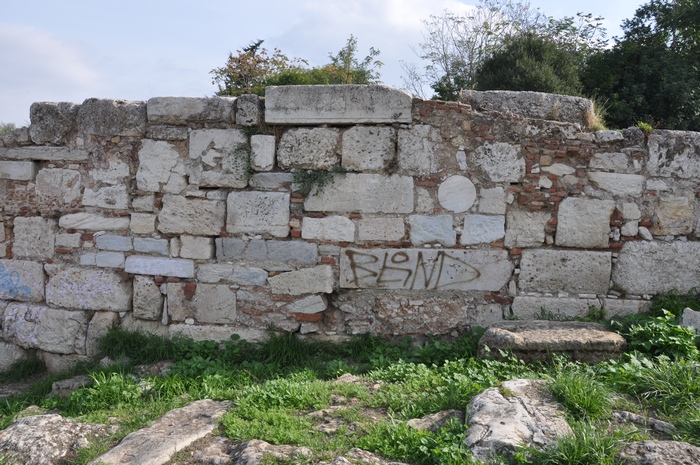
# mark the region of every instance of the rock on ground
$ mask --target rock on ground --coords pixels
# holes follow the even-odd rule
[[[668,441],[641,441],[629,444],[621,451],[620,456],[623,465],[700,465],[700,448],[684,442]]]

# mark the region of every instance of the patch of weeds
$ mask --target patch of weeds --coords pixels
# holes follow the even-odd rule
[[[107,373],[99,372],[91,374],[94,384],[71,393],[66,399],[52,398],[56,406],[73,415],[81,415],[92,411],[123,407],[128,405],[139,407],[143,404],[142,395],[144,389],[131,375],[123,373]]]
[[[674,314],[661,308],[661,316],[655,316],[643,315],[612,322],[611,327],[620,333],[628,342],[630,349],[639,351],[653,356],[664,355],[676,359],[686,358],[697,359],[700,355],[696,342],[697,335],[693,328],[679,326],[677,318]]]
[[[574,364],[570,364],[557,370],[555,374],[549,378],[550,382],[549,386],[552,393],[564,407],[569,415],[576,420],[584,420],[588,421],[606,418],[610,415],[612,403],[612,393],[602,382],[598,381],[593,373],[582,365]]]
[[[664,310],[669,312],[676,316],[679,324],[684,308],[690,308],[700,312],[700,293],[696,287],[683,294],[676,291],[671,291],[661,294],[655,295],[651,301],[651,312],[652,316],[664,316]]]
[[[26,379],[38,374],[45,373],[45,367],[42,361],[34,355],[33,356],[16,361],[11,364],[6,371],[0,373],[0,382],[10,382],[26,380]]]
[[[237,408],[228,412],[221,418],[220,422],[227,437],[237,441],[245,441],[255,439],[262,439],[273,444],[304,445],[311,442],[311,430],[314,424],[308,417],[295,415],[293,411],[286,409],[274,409],[268,410],[251,408],[243,410]]]
[[[642,121],[637,122],[637,127],[644,132],[645,136],[648,137],[651,133],[653,131],[653,127],[652,125]]]
[[[329,171],[302,170],[300,169],[294,170],[293,175],[293,182],[298,186],[298,190],[304,194],[308,194],[316,186],[316,194],[322,193],[326,186],[333,184],[335,175],[343,175],[348,172],[344,167],[337,165]]]
[[[262,384],[251,385],[243,389],[237,400],[237,409],[242,412],[250,410],[268,410],[282,408],[301,410],[315,410],[325,408],[330,405],[330,390],[328,384],[319,380],[300,379],[290,375],[290,377],[270,380]]]
[[[606,318],[607,314],[607,311],[594,305],[589,305],[588,312],[585,317],[581,318],[580,317],[580,321],[589,322],[594,322],[603,324],[607,324],[609,323]]]

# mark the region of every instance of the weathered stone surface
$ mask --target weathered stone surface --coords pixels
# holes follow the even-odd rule
[[[472,155],[472,161],[482,169],[488,176],[491,181],[496,182],[520,182],[525,174],[525,158],[519,155],[519,146],[512,145],[508,143],[497,142],[495,143],[487,143],[476,149]]]
[[[191,131],[190,136],[189,159],[201,161],[201,168],[190,173],[190,182],[205,187],[243,188],[247,186],[248,170],[250,162],[247,136],[241,129],[202,129]]]
[[[340,256],[340,288],[431,290],[482,290],[497,291],[507,284],[513,268],[504,250],[441,250],[419,249],[342,249]]]
[[[287,131],[281,137],[277,151],[277,163],[283,169],[290,169],[329,170],[339,162],[338,154],[339,130],[334,128],[295,128]]]
[[[24,349],[16,345],[5,342],[0,342],[0,371],[4,372],[9,369],[12,364],[20,360],[27,358],[30,354]]]
[[[231,440],[224,438],[216,438],[215,441],[204,450],[195,453],[195,460],[199,463],[222,464],[255,465],[259,465],[263,463],[265,457],[271,457],[282,462],[291,462],[311,456],[313,451],[306,447],[297,447],[286,445],[273,445],[261,440],[252,440],[238,444],[233,443]],[[374,462],[361,462],[364,463],[376,463]]]
[[[463,229],[460,241],[461,245],[474,245],[482,243],[488,243],[500,240],[505,236],[505,216],[470,215],[466,215],[464,219]]]
[[[73,149],[66,147],[40,146],[27,146],[29,147],[9,148],[0,148],[0,158],[8,160],[26,160],[49,161],[83,161],[89,159],[89,152],[79,149]]]
[[[217,402],[206,399],[194,402],[185,407],[172,410],[146,428],[143,428],[128,435],[113,449],[90,462],[89,465],[161,465],[167,462],[175,453],[189,445],[196,440],[212,432],[217,427],[217,421],[226,411],[228,407],[228,402]]]
[[[263,117],[260,97],[254,94],[244,94],[235,99],[235,116],[236,124],[247,126],[255,126],[261,123],[262,117]]]
[[[295,295],[319,293],[331,293],[333,290],[333,271],[331,266],[325,265],[312,267],[284,273],[268,278],[272,293],[277,294]]]
[[[396,133],[394,129],[389,127],[356,126],[349,129],[342,134],[342,144],[341,155],[343,167],[351,171],[377,171],[385,169],[394,158]]]
[[[700,175],[700,133],[694,132],[656,130],[651,133],[648,139],[649,158],[647,164],[647,170],[650,176],[670,177],[674,176],[684,179],[697,179]]]
[[[622,141],[624,140],[624,135],[620,132],[612,130],[600,130],[595,132],[595,137],[597,142],[604,143],[608,143]]]
[[[642,217],[639,207],[634,203],[623,203],[621,209],[621,211],[623,220],[638,220]]]
[[[177,177],[179,173],[173,174],[173,171],[180,161],[180,156],[175,145],[169,142],[144,139],[138,153],[139,165],[136,175],[137,188],[142,191],[151,192],[161,192],[161,187],[169,183],[172,177]]]
[[[301,299],[289,304],[287,307],[287,312],[292,313],[313,314],[325,311],[328,305],[324,296],[313,295]]]
[[[184,126],[162,125],[149,124],[147,128],[146,137],[150,139],[159,140],[166,140],[170,141],[181,140],[187,140],[189,136],[188,128]]]
[[[642,300],[618,299],[613,299],[607,298],[603,300],[603,308],[605,312],[605,317],[609,319],[613,317],[621,317],[644,312],[648,304],[648,301]]]
[[[593,104],[590,100],[578,97],[558,95],[539,92],[505,91],[470,91],[464,93],[461,100],[465,103],[471,104],[475,108],[481,108],[505,112],[511,112],[529,118],[579,123],[587,128],[589,114],[593,113]]]
[[[93,135],[109,137],[118,136],[126,136],[141,137],[145,134],[147,114],[146,113],[146,102],[90,98],[84,101],[78,110],[77,119],[77,124],[79,132],[85,135]]]
[[[308,239],[338,242],[354,242],[355,230],[355,223],[347,217],[339,216],[330,216],[323,218],[304,217],[302,224],[302,239]]]
[[[433,432],[437,432],[441,428],[451,421],[457,421],[461,424],[463,424],[465,420],[465,412],[458,410],[446,410],[419,418],[412,419],[407,421],[407,425],[419,430],[425,430]]]
[[[364,218],[358,221],[358,239],[362,241],[398,241],[403,239],[405,235],[405,227],[403,218],[387,218]]]
[[[413,209],[413,177],[393,175],[388,177],[376,174],[355,174],[349,173],[344,175],[335,175],[332,184],[328,185],[320,192],[314,187],[304,202],[304,208],[308,211],[379,213],[411,213]]]
[[[125,268],[125,272],[135,274],[158,276],[167,276],[187,278],[194,278],[194,261],[186,259],[177,259],[132,255],[126,258]]]
[[[506,211],[506,206],[505,193],[503,187],[496,187],[489,189],[480,188],[480,195],[478,208],[480,213],[500,215],[505,215]]]
[[[167,283],[168,315],[173,322],[182,322],[189,318],[193,318],[199,323],[224,324],[236,323],[236,293],[228,285],[181,283]]]
[[[109,434],[107,427],[103,425],[80,423],[56,414],[26,416],[15,421],[6,429],[0,437],[0,452],[8,465],[56,465],[62,462],[71,453],[77,449],[85,447],[92,441]]]
[[[448,210],[459,213],[467,211],[473,205],[476,200],[476,189],[473,183],[467,178],[463,176],[450,176],[438,187],[438,199],[442,207]]]
[[[94,384],[94,379],[87,375],[80,375],[70,378],[52,382],[52,387],[51,394],[63,397],[67,397],[71,393],[76,391],[81,388],[90,386]]]
[[[134,276],[133,287],[133,317],[148,320],[160,320],[163,307],[163,296],[160,291],[159,286],[155,284],[153,278],[144,276]]]
[[[151,234],[155,232],[155,225],[156,215],[148,213],[131,213],[130,218],[130,229],[132,233],[137,234]]]
[[[89,323],[86,336],[85,351],[85,355],[92,357],[98,354],[100,350],[99,345],[99,341],[114,327],[118,320],[118,315],[113,312],[95,312],[95,313]]]
[[[670,441],[661,441],[647,440],[632,443],[625,446],[619,454],[621,460],[623,465],[695,465],[699,463],[698,459],[700,456],[700,448],[684,442]]]
[[[499,356],[499,350],[508,350],[521,359],[527,362],[550,359],[553,354],[564,354],[575,360],[593,364],[619,356],[626,346],[625,339],[620,335],[608,329],[605,325],[585,322],[535,320],[531,321],[507,321],[494,324],[484,334],[479,342],[479,357]]]
[[[95,242],[98,249],[117,251],[128,251],[133,250],[133,245],[132,238],[128,236],[112,235],[108,234],[96,236]]]
[[[15,217],[13,252],[14,256],[26,258],[50,258],[54,256],[56,222],[52,219],[39,217]]]
[[[128,194],[126,185],[119,185],[117,186],[103,186],[97,190],[86,188],[83,195],[82,202],[84,206],[93,206],[108,209],[126,210],[128,206]]]
[[[212,258],[214,249],[214,238],[184,235],[180,236],[181,245],[179,254],[181,258],[199,259],[206,260]]]
[[[210,98],[176,97],[156,97],[148,100],[146,104],[148,122],[152,124],[162,124],[187,125],[191,122],[232,122],[234,98],[216,97]]]
[[[290,191],[292,187],[294,177],[293,173],[274,172],[272,173],[256,173],[250,178],[249,183],[250,186],[258,190],[285,190]]]
[[[78,110],[80,105],[68,102],[35,102],[30,107],[30,122],[29,132],[33,143],[39,145],[47,144],[54,145],[61,145],[67,142],[68,138],[75,129]]]
[[[696,332],[700,333],[700,311],[696,311],[690,308],[684,308],[682,315],[682,324],[683,326],[695,328]]]
[[[127,331],[136,332],[142,334],[151,334],[163,337],[169,337],[170,333],[167,325],[161,321],[151,321],[134,318],[131,312],[127,312],[125,316],[121,317],[119,325],[120,328]]]
[[[252,169],[256,171],[270,171],[273,169],[275,161],[275,136],[271,135],[265,135],[257,134],[251,136],[250,144],[251,146],[251,157],[250,157]]]
[[[453,228],[453,219],[451,215],[428,216],[416,215],[409,216],[410,234],[411,243],[416,246],[420,245],[438,243],[447,247],[453,247],[456,243],[456,232]]]
[[[686,292],[692,288],[697,286],[700,281],[700,242],[660,242],[632,241],[625,242],[620,252],[618,260],[614,267],[612,277],[615,288],[633,295],[657,294],[674,290],[681,292]]]
[[[98,270],[58,265],[46,265],[45,269],[49,275],[49,280],[46,286],[46,302],[60,307],[93,310],[126,311],[131,309],[132,286],[130,282],[124,282],[120,272],[102,269]]]
[[[559,206],[558,221],[556,237],[556,245],[566,247],[591,248],[608,248],[611,216],[615,208],[615,202],[611,200],[600,200],[570,197],[563,200]]]
[[[290,268],[296,266],[315,265],[318,260],[319,252],[317,244],[300,241],[255,240],[249,241],[233,238],[219,238],[215,239],[217,250],[217,260],[236,260],[243,261],[270,269]]]
[[[563,292],[597,294],[607,294],[610,279],[611,267],[611,252],[603,252],[545,249],[529,249],[523,250],[520,269],[519,287],[526,292]]]
[[[624,153],[600,153],[592,155],[589,165],[589,169],[607,171],[618,173],[635,174],[641,172],[641,162]]]
[[[543,311],[546,316],[552,315],[555,318],[564,319],[585,317],[588,313],[591,306],[600,307],[600,302],[596,299],[589,299],[567,298],[545,297],[515,296],[512,306],[513,315],[517,318],[525,320],[536,319],[541,318]]]
[[[588,179],[597,187],[618,196],[627,196],[638,197],[642,195],[645,183],[645,177],[640,175],[599,172],[588,172]]]
[[[158,217],[158,230],[163,233],[174,234],[186,234],[202,236],[218,236],[224,228],[224,222],[226,211],[226,206],[223,202],[211,200],[187,198],[173,195],[166,195],[163,199],[163,207]]]
[[[436,147],[439,138],[439,134],[436,129],[428,125],[417,125],[407,129],[400,129],[398,132],[397,153],[397,158],[400,169],[413,174],[429,174],[438,170],[435,157]]]
[[[0,179],[14,180],[19,181],[29,181],[33,180],[36,174],[37,167],[37,163],[28,161],[12,161],[0,160]]]
[[[154,210],[155,194],[147,194],[145,195],[138,195],[132,197],[131,206],[134,211],[139,212],[153,212]]]
[[[88,321],[86,313],[82,311],[70,311],[55,309],[44,306],[19,303],[10,303],[5,310],[3,325],[3,336],[6,341],[12,342],[26,349],[37,349],[60,354],[85,354],[85,347]]]
[[[95,254],[95,265],[99,267],[114,268],[123,268],[125,261],[125,257],[123,253],[117,252],[99,252]]]
[[[563,163],[555,163],[548,166],[541,167],[541,171],[553,174],[557,176],[562,176],[571,175],[575,173],[576,169],[573,167]]]
[[[39,200],[45,205],[59,208],[69,206],[74,202],[80,198],[81,178],[79,171],[66,169],[54,168],[46,168],[39,171],[36,177],[36,192]]]
[[[231,192],[228,197],[227,204],[226,230],[231,233],[267,234],[276,237],[286,237],[289,233],[289,214],[290,194],[281,192],[263,192],[250,191],[246,192]]]
[[[303,86],[267,87],[265,99],[265,120],[267,124],[327,124],[390,123],[411,123],[412,96],[408,93],[380,85],[365,86],[361,85],[315,86]]]
[[[522,210],[510,209],[507,214],[506,222],[505,247],[509,248],[522,247],[535,247],[539,246],[545,242],[545,228],[551,217],[551,214],[546,212],[531,212]]]
[[[246,341],[262,341],[267,339],[268,335],[267,331],[263,329],[252,329],[240,326],[218,325],[198,325],[175,324],[165,327],[169,329],[169,337],[176,337],[189,338],[195,341],[211,340],[216,341],[222,341],[229,340],[232,334],[236,334]]]
[[[168,241],[165,239],[143,238],[134,238],[134,250],[138,252],[147,253],[155,253],[161,255],[168,256]]]
[[[651,229],[652,234],[657,235],[686,235],[692,232],[694,225],[694,209],[693,200],[688,197],[661,197],[657,208],[655,212],[655,222]]]
[[[59,227],[66,229],[73,229],[94,231],[107,230],[128,230],[130,221],[128,217],[107,217],[83,212],[65,215],[60,217],[59,222]]]
[[[44,365],[48,373],[64,373],[76,367],[77,364],[87,362],[91,359],[87,355],[79,354],[60,354],[47,352],[43,352],[40,354]]]
[[[36,302],[40,302],[44,300],[44,279],[43,264],[38,262],[19,260],[0,260],[0,299]]]

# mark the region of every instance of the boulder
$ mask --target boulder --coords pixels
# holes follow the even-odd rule
[[[700,448],[684,442],[670,441],[654,441],[648,440],[629,444],[620,452],[619,456],[622,460],[622,465],[696,465],[700,464]]]

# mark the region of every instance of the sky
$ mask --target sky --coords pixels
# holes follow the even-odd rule
[[[267,50],[278,48],[288,56],[306,59],[312,67],[328,63],[328,55],[342,49],[351,34],[357,37],[360,56],[364,57],[371,47],[381,50],[381,80],[385,85],[402,87],[401,61],[421,64],[414,52],[422,40],[423,20],[446,10],[460,14],[477,4],[477,0],[268,0],[260,2],[235,0],[122,0],[118,2],[103,0],[24,0],[4,3],[0,17],[0,122],[29,125],[29,107],[34,101],[81,102],[91,97],[139,100],[162,96],[212,97],[218,88],[212,83],[210,71],[225,64],[228,55],[257,39],[264,39]],[[609,37],[621,36],[620,24],[646,2],[641,0],[589,0],[585,2],[562,0],[529,0],[532,6],[553,17],[573,16],[580,11],[604,17]]]

